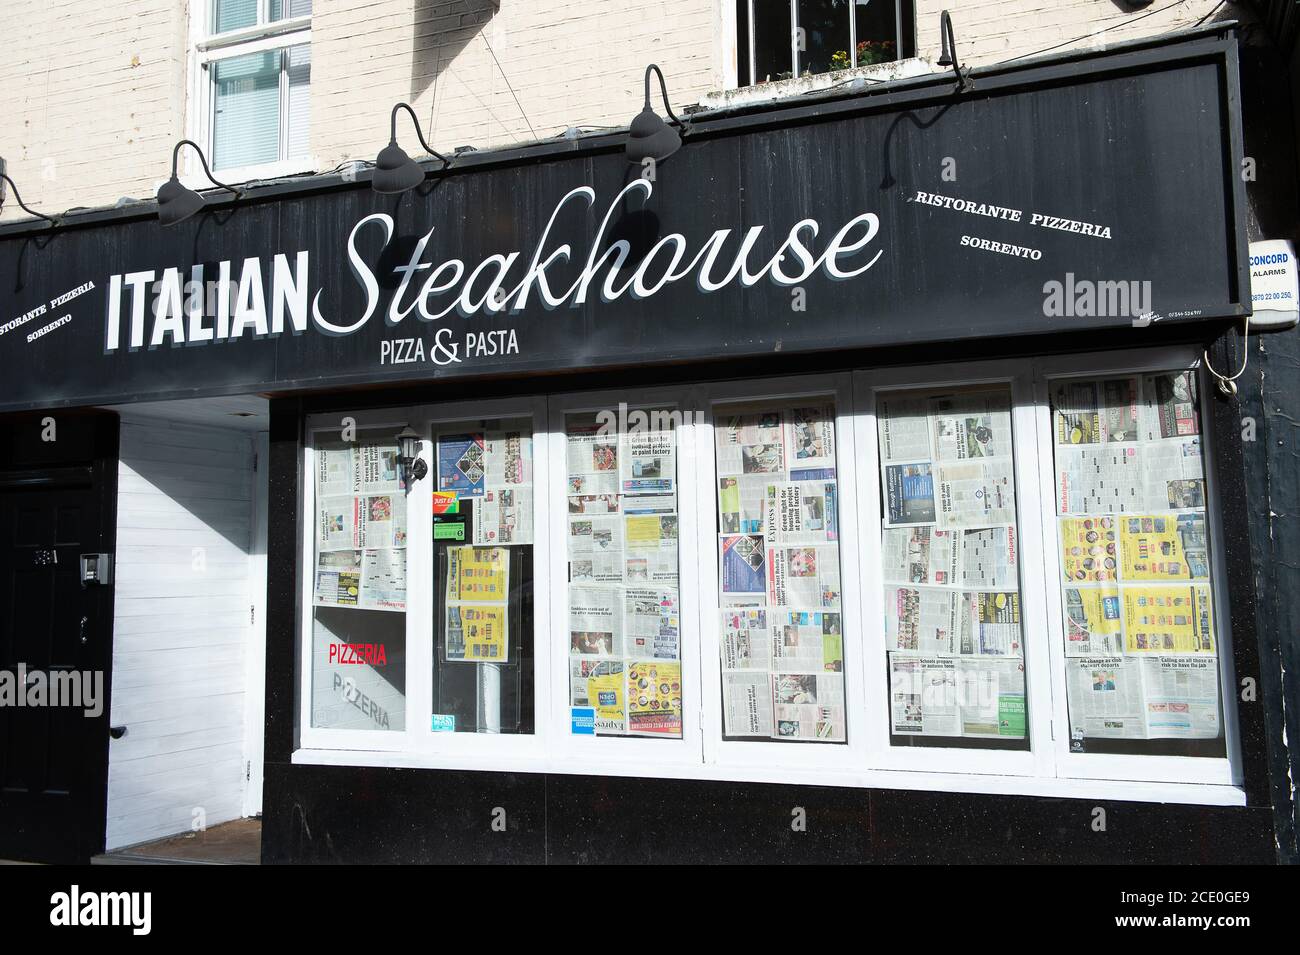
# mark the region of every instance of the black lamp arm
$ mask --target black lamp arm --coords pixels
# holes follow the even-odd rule
[[[448,158],[431,147],[424,138],[421,125],[417,115],[411,106],[403,102],[399,102],[393,108],[391,116],[390,143],[396,146],[397,140],[397,119],[399,111],[404,109],[410,116],[414,124],[418,140],[427,153],[442,161],[445,167],[452,163]]]
[[[13,191],[14,198],[19,207],[31,215],[49,222],[53,226],[57,226],[59,222],[55,218],[39,213],[25,205],[21,197],[18,189],[13,179],[4,173],[0,173],[0,178],[7,182]]]
[[[650,64],[646,69],[644,81],[645,91],[645,107],[649,109],[651,100],[651,73],[658,75],[664,107],[667,114],[677,126],[685,130],[686,126],[672,111],[669,101],[664,74],[656,64]]]
[[[209,180],[218,187],[234,194],[236,198],[241,198],[241,192],[236,188],[216,180],[207,163],[206,158],[200,146],[191,140],[183,139],[176,144],[173,151],[172,178],[178,178],[178,172],[179,154],[182,147],[188,144],[197,153],[204,172]]]
[[[942,10],[941,15],[941,43],[945,43],[952,59],[952,67],[958,82],[959,89],[964,88],[966,83],[960,67],[956,49],[955,36],[951,16],[947,10]]]

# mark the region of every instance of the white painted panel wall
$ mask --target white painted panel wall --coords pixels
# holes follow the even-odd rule
[[[247,432],[123,415],[121,432],[111,724],[128,728],[127,736],[110,744],[107,840],[108,850],[190,830],[199,809],[208,827],[243,816],[245,801],[246,688],[252,595],[265,581],[253,579],[258,564],[251,560],[255,435]]]

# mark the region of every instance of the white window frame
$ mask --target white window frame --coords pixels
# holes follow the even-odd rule
[[[563,765],[587,766],[587,772],[639,775],[647,765],[684,772],[698,772],[702,754],[701,677],[699,662],[699,581],[698,548],[689,545],[700,537],[696,522],[699,481],[690,442],[692,436],[689,424],[676,430],[677,456],[679,655],[682,671],[682,737],[657,739],[625,736],[576,735],[571,732],[569,694],[568,552],[568,515],[563,492],[567,484],[566,416],[619,408],[622,401],[630,411],[642,406],[687,412],[699,404],[694,388],[676,387],[578,393],[551,397],[551,487],[557,490],[547,510],[551,520],[551,564],[567,571],[558,577],[547,643],[552,655],[552,677],[557,703],[551,714],[555,743],[551,756]]]
[[[298,651],[301,680],[299,696],[299,743],[306,749],[368,750],[392,753],[409,749],[413,713],[410,596],[406,612],[406,674],[404,686],[405,730],[365,730],[316,727],[312,725],[312,680],[313,676],[315,553],[316,508],[315,487],[317,435],[337,433],[341,430],[341,418],[355,419],[358,437],[373,431],[388,432],[394,436],[406,425],[414,421],[415,408],[393,408],[389,409],[333,412],[309,416],[304,427],[304,465],[299,514],[300,551]],[[408,533],[408,548],[413,536]]]
[[[872,722],[875,749],[884,767],[905,770],[960,772],[1055,778],[1050,708],[1038,701],[1051,701],[1052,695],[1047,648],[1033,634],[1046,632],[1046,610],[1042,574],[1035,571],[1049,558],[1042,551],[1040,491],[1034,463],[1037,459],[1037,429],[1032,405],[1031,368],[1023,361],[993,361],[856,372],[858,443],[862,472],[859,550],[864,571],[861,582],[870,624],[865,630],[871,660],[867,676],[880,718]],[[879,451],[876,404],[881,393],[982,387],[1009,387],[1012,405],[1013,456],[1020,558],[1020,593],[1029,750],[1008,750],[953,746],[890,746],[889,691],[883,603]]]
[[[1237,806],[1244,805],[1219,504],[1209,429],[1203,426],[1204,453],[1227,758],[1069,754],[1048,380],[1201,367],[1192,348],[1156,348],[1112,353],[908,367],[613,391],[587,392],[310,415],[305,423],[300,513],[299,740],[292,762],[319,765],[408,767],[782,783]],[[343,415],[356,418],[358,429],[416,427],[422,434],[421,455],[434,476],[433,427],[479,419],[531,417],[534,423],[534,733],[529,735],[433,733],[431,727],[433,629],[431,588],[413,585],[407,592],[406,731],[335,730],[310,727],[314,532],[314,434],[337,429]],[[880,500],[875,405],[880,392],[977,387],[983,384],[1011,386],[1025,657],[1029,751],[890,746],[886,661],[880,573]],[[826,396],[836,402],[837,469],[845,647],[846,744],[723,739],[717,569],[716,466],[713,431],[714,405]],[[677,437],[683,733],[680,740],[572,735],[570,730],[567,589],[567,509],[562,504],[567,476],[566,414],[617,408],[620,404],[680,408],[686,417]],[[408,500],[408,578],[432,580],[431,492],[437,479],[426,478]],[[1201,372],[1202,421],[1209,395]]]
[[[756,0],[747,0],[748,53],[749,78],[740,77],[738,67],[733,67],[738,85],[749,86],[757,85],[755,56],[756,40],[754,7]],[[799,28],[798,9],[799,0],[787,0],[790,9],[791,79],[798,79],[802,74],[799,69],[801,52],[798,48],[798,32]],[[858,68],[857,57],[856,10],[853,3],[848,8],[849,28],[849,54],[852,68]],[[903,42],[902,0],[894,0],[895,24],[896,61],[902,59]],[[733,6],[729,17],[730,35],[735,36],[738,32]],[[722,21],[725,29],[728,23],[728,16],[724,12]],[[730,6],[729,0],[724,0],[724,4]],[[734,54],[731,62],[737,62]],[[733,51],[739,46],[732,46]]]
[[[1219,502],[1212,429],[1207,427],[1212,393],[1199,350],[1192,348],[1166,348],[1039,359],[1035,364],[1035,403],[1038,413],[1038,436],[1045,453],[1039,456],[1041,486],[1054,489],[1050,380],[1077,377],[1089,378],[1188,369],[1197,374],[1208,531],[1210,535],[1210,576],[1226,758],[1084,753],[1070,753],[1063,626],[1063,587],[1055,561],[1060,549],[1055,493],[1043,495],[1044,546],[1052,561],[1048,593],[1053,610],[1048,619],[1054,684],[1055,722],[1061,729],[1056,738],[1056,760],[1063,777],[1234,786],[1242,784],[1231,633],[1221,509]]]
[[[708,549],[701,543],[700,601],[700,631],[704,637],[703,671],[708,690],[705,700],[705,763],[739,772],[769,773],[775,764],[785,771],[820,771],[849,777],[864,766],[876,764],[868,726],[859,635],[865,624],[857,585],[859,552],[850,534],[840,533],[841,628],[844,644],[844,697],[846,713],[845,743],[803,740],[725,739],[722,700],[720,581],[716,452],[715,447],[715,409],[737,404],[787,407],[794,400],[830,400],[835,404],[836,478],[839,490],[837,523],[841,529],[859,526],[852,382],[849,373],[729,382],[702,388],[701,422],[695,440],[695,455],[700,463],[699,523],[703,543],[707,535]]]
[[[310,45],[312,15],[267,22],[270,0],[259,0],[259,24],[218,34],[210,32],[216,0],[198,0],[190,6],[186,124],[186,137],[201,145],[210,167],[212,166],[215,99],[214,90],[214,67],[219,61],[247,54],[278,50],[285,51],[291,46]],[[275,178],[314,171],[319,165],[310,150],[307,156],[212,170],[217,179],[230,184]],[[190,150],[183,150],[180,177],[185,186],[197,189],[211,189],[212,184],[203,173],[202,166]],[[280,73],[281,122],[280,139],[282,147],[287,141],[287,110],[283,109],[286,95],[287,75],[282,62]]]

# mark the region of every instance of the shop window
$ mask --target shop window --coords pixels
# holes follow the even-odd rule
[[[1205,469],[1196,376],[1191,370],[1055,380],[1051,386],[1053,453],[1063,621],[1070,743],[1072,752],[1222,757],[1225,753],[1217,626],[1213,596]]]
[[[311,629],[311,726],[328,729],[399,732],[405,729],[407,508],[406,491],[398,459],[397,428],[356,431],[344,424],[339,430],[316,432],[311,552],[313,556]]]
[[[434,438],[436,486],[432,492],[432,528],[434,634],[432,728],[434,732],[525,734],[534,733],[533,554],[533,428],[530,419],[492,419],[437,425]]]
[[[191,122],[195,139],[205,144],[213,171],[238,169],[251,175],[288,169],[287,164],[301,166],[309,151],[311,50],[309,46],[312,0],[212,0],[204,27],[197,32],[193,61],[197,67]]]
[[[677,445],[680,412],[666,408],[624,408],[619,413],[571,414],[565,416],[568,581],[567,592],[570,727],[573,735],[683,737],[683,672],[679,586],[679,535]]]
[[[880,541],[891,744],[1028,748],[1025,666],[1010,388],[885,392],[876,398],[882,525]]]
[[[913,0],[737,0],[738,76],[739,85],[751,85],[887,62],[914,55]]]
[[[806,398],[792,401],[718,405],[713,411],[716,470],[722,713],[725,738],[842,743],[846,740],[843,619],[841,609],[840,540],[834,403],[825,398]]]
[[[646,392],[630,407],[615,393],[509,399],[309,418],[304,473],[300,749],[294,759],[455,768],[899,786],[899,773],[925,772],[930,785],[965,787],[971,774],[1000,791],[1234,802],[1240,798],[1225,603],[1211,545],[1217,540],[1195,373],[1157,370],[1192,357],[1183,350],[1154,353],[890,369]],[[404,450],[397,437],[410,424],[418,438]]]

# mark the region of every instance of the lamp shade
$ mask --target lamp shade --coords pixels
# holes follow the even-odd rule
[[[393,141],[378,154],[371,181],[372,188],[375,192],[383,194],[397,194],[412,189],[424,181],[425,175],[424,170]]]
[[[174,225],[189,218],[201,210],[205,204],[203,197],[195,191],[182,185],[174,174],[170,179],[159,188],[156,196],[160,223],[164,226]]]
[[[629,162],[639,164],[648,158],[658,161],[664,160],[681,148],[682,142],[680,133],[661,118],[647,105],[631,122],[626,147],[626,155]]]

